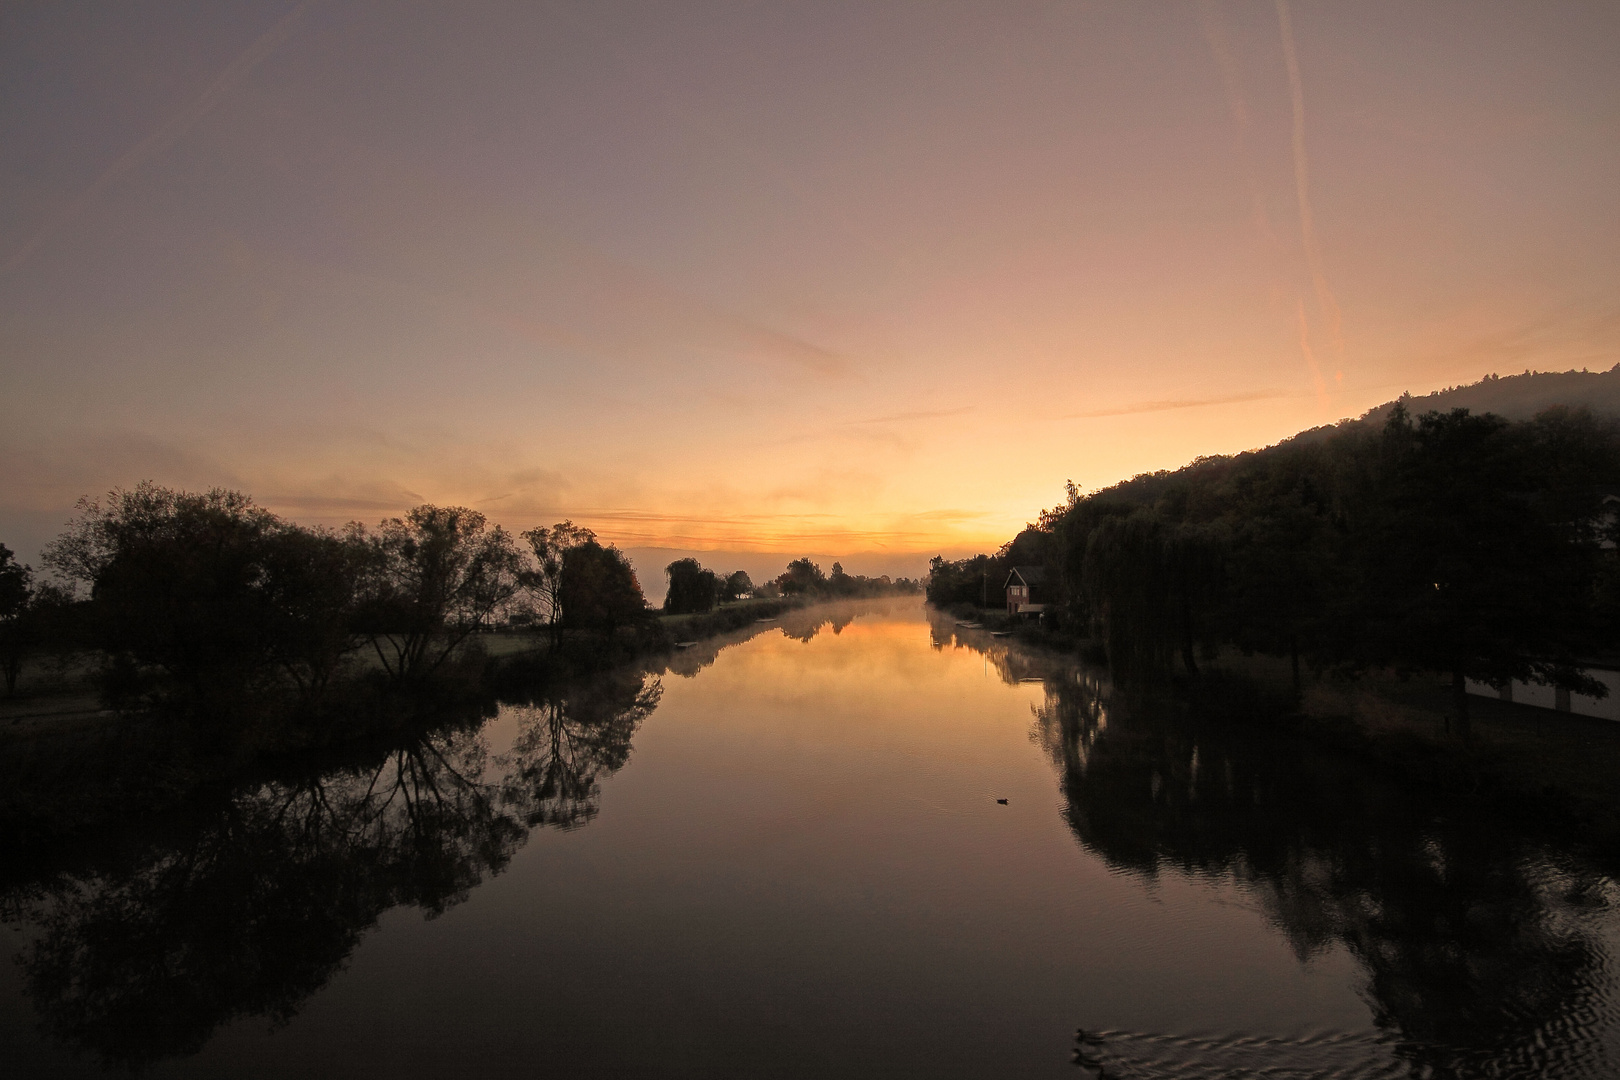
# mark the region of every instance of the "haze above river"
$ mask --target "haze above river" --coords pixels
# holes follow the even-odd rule
[[[910,599],[811,609],[675,656],[670,671],[630,671],[311,775],[265,777],[189,820],[139,824],[62,870],[10,884],[3,913],[19,963],[0,966],[0,1031],[12,1075],[104,1075],[101,1063],[147,1066],[152,1076],[1071,1076],[1100,1064],[1110,1077],[1276,1076],[1612,1076],[1620,1065],[1614,1002],[1615,882],[1565,840],[1401,784],[1371,762],[1277,733],[1191,721],[1175,706],[1125,702],[1093,672],[971,629]]]

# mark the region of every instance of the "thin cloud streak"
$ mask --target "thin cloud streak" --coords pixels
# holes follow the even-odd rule
[[[687,515],[635,509],[585,508],[570,510],[572,520],[597,530],[604,538],[622,546],[638,545],[785,553],[813,550],[860,550],[921,551],[938,546],[943,538],[972,541],[978,537],[949,537],[950,526],[965,526],[992,518],[989,512],[961,509],[944,509],[901,514],[867,526],[844,524],[845,515],[825,513],[736,515]]]
[[[1243,403],[1289,397],[1287,392],[1276,390],[1265,390],[1220,397],[1200,399],[1176,399],[1141,402],[1116,408],[1067,414],[1055,418],[1060,420],[1098,418],[1168,411],[1191,408]]]
[[[173,146],[224,99],[234,87],[293,34],[305,13],[318,0],[305,0],[263,34],[229,64],[209,86],[188,106],[123,154],[62,210],[48,218],[29,240],[0,267],[0,272],[15,272],[59,229],[77,217],[97,198],[119,179],[153,157]]]
[[[905,412],[876,417],[846,421],[847,426],[892,423],[943,418],[963,415],[974,411],[973,406],[963,406],[955,409]]]

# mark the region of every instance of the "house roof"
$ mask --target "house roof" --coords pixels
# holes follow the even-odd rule
[[[1010,572],[1006,583],[1011,584],[1015,575],[1024,585],[1033,586],[1044,584],[1046,576],[1045,568],[1038,566],[1014,566]]]

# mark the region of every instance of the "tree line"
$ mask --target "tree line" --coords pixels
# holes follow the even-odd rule
[[[105,656],[107,684],[115,700],[178,694],[219,706],[270,684],[291,685],[306,704],[318,700],[348,657],[363,650],[392,685],[416,684],[444,670],[471,635],[502,617],[541,624],[557,639],[564,629],[607,636],[648,619],[640,586],[625,555],[570,522],[513,535],[472,509],[424,505],[372,527],[354,523],[342,529],[306,527],[282,519],[238,492],[219,489],[196,494],[145,483],[81,502],[67,530],[46,546],[42,561],[55,580],[38,583],[7,549],[0,557],[0,636],[8,689],[14,691],[17,671],[29,653],[50,647],[97,650]]]
[[[887,575],[876,577],[846,574],[840,562],[833,562],[830,575],[809,557],[791,560],[782,575],[756,586],[745,571],[738,570],[726,576],[705,568],[694,558],[677,559],[666,567],[669,584],[663,610],[668,614],[685,614],[711,611],[719,604],[749,597],[801,597],[809,599],[834,599],[922,593],[922,581],[905,578],[893,579]]]
[[[1137,682],[1167,677],[1178,665],[1191,675],[1223,646],[1291,659],[1297,691],[1301,662],[1323,669],[1429,671],[1450,675],[1458,716],[1467,723],[1466,680],[1501,686],[1520,678],[1584,693],[1603,692],[1583,667],[1610,654],[1620,634],[1615,504],[1620,500],[1620,425],[1582,410],[1554,408],[1519,423],[1459,409],[1414,417],[1399,403],[1381,425],[1353,422],[1309,432],[1274,447],[1232,456],[1200,458],[1182,469],[1145,474],[1084,496],[1071,482],[1065,503],[1048,510],[995,554],[932,562],[927,594],[935,604],[1001,602],[1007,571],[1014,566],[1042,566],[1049,626],[1099,646],[1119,680]]]
[[[147,482],[78,503],[75,520],[43,551],[44,581],[0,545],[0,669],[10,696],[26,659],[47,652],[95,652],[103,657],[102,683],[111,704],[121,706],[151,699],[182,700],[216,713],[260,692],[288,692],[303,706],[317,706],[356,654],[390,687],[419,685],[451,672],[467,657],[471,636],[496,625],[532,632],[551,649],[617,656],[657,646],[662,634],[628,558],[570,520],[513,534],[469,508],[424,505],[370,527],[355,522],[341,529],[303,526],[283,519],[236,491],[184,492]],[[841,597],[921,587],[920,583],[848,576],[837,563],[828,577],[809,559],[795,560],[780,577],[757,588],[742,570],[723,577],[689,559],[671,563],[665,613],[704,611],[745,596]]]

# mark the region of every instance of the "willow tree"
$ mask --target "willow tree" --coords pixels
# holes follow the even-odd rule
[[[1216,527],[1170,523],[1152,511],[1140,510],[1125,517],[1103,518],[1090,533],[1083,560],[1082,584],[1091,612],[1100,624],[1112,668],[1121,680],[1135,681],[1167,673],[1178,650],[1188,673],[1197,674],[1196,643],[1210,636],[1209,613],[1218,594],[1224,550],[1222,535]]]

